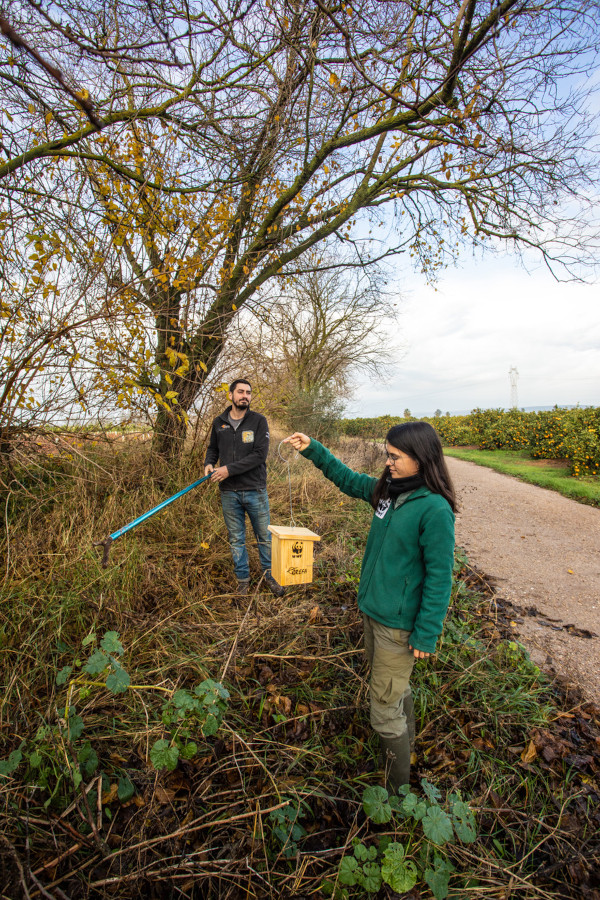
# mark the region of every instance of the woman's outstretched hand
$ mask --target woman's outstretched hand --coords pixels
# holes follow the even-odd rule
[[[290,443],[293,448],[298,451],[305,450],[309,445],[312,439],[305,434],[297,432],[284,439],[283,443]]]

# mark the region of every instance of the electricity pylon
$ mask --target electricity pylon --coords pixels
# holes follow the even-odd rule
[[[509,370],[509,378],[511,387],[510,398],[510,404],[511,408],[518,408],[518,389],[517,387],[519,374],[517,369],[514,365]]]

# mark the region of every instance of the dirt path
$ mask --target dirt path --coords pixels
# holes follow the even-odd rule
[[[546,670],[551,670],[579,687],[588,699],[600,704],[600,509],[580,504],[557,493],[525,483],[469,462],[446,458],[459,496],[460,508],[457,520],[457,543],[464,547],[473,566],[491,577],[499,596],[510,600],[518,613],[516,630],[537,664]]]

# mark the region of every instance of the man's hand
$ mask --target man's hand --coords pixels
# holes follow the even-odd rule
[[[409,649],[413,651],[415,659],[424,659],[432,655],[428,652],[422,651],[415,648],[409,645]]]
[[[210,474],[214,471],[214,466],[211,464],[209,464],[204,467],[204,475],[206,476]]]
[[[302,433],[296,432],[284,440],[283,443],[290,443],[293,448],[298,451],[306,449],[309,445],[312,439],[306,435]]]
[[[229,475],[227,466],[221,466],[213,470],[211,466],[212,471],[210,481],[213,482],[221,482],[225,480]]]

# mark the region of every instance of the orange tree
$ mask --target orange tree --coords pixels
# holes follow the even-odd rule
[[[558,79],[588,65],[595,32],[594,5],[587,2],[492,0],[433,0],[427,5],[369,0],[346,2],[270,0],[216,4],[210,2],[112,3],[110,19],[97,3],[52,4],[61,14],[60,22],[33,1],[12,8],[15,37],[5,30],[6,142],[10,164],[3,171],[7,206],[31,220],[31,199],[41,197],[78,266],[98,265],[113,296],[108,323],[86,350],[98,385],[114,384],[124,405],[134,396],[156,403],[156,449],[169,456],[181,450],[188,414],[220,357],[229,326],[244,306],[268,300],[269,285],[299,273],[316,246],[337,242],[358,266],[405,251],[428,274],[453,257],[462,241],[510,240],[538,247],[549,260],[558,254],[572,262],[583,242],[561,227],[560,209],[572,212],[593,174],[584,155],[587,137],[579,99],[560,88]],[[32,228],[42,244],[49,230],[37,219]],[[54,61],[60,78],[41,65],[31,48],[43,62]],[[37,72],[32,89],[25,75]]]

